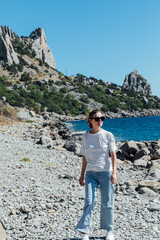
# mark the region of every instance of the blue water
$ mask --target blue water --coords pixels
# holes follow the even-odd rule
[[[105,120],[102,128],[113,133],[115,137],[116,141],[130,140],[139,141],[155,141],[159,139],[160,139],[160,116],[155,116],[153,117],[146,117],[128,118],[108,119]],[[69,128],[74,131],[85,131],[89,130],[88,123],[84,120],[82,121],[69,121],[66,123]]]

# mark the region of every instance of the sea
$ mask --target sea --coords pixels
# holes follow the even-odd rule
[[[123,141],[128,140],[128,141],[132,140],[137,141],[157,141],[160,137],[160,116],[153,116],[149,117],[145,117],[127,118],[105,119],[102,128],[108,131],[113,133],[116,141]],[[86,120],[82,120],[80,121],[67,121],[66,124],[69,129],[73,131],[87,131],[91,129],[89,128]]]

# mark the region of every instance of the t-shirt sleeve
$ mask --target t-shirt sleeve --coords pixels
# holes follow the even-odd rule
[[[82,144],[80,150],[80,155],[84,156],[85,154],[85,135],[83,135]]]
[[[109,148],[110,152],[116,151],[116,145],[114,136],[111,132],[109,140]]]

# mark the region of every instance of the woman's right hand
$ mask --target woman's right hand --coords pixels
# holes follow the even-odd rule
[[[84,176],[80,176],[79,180],[79,184],[82,186],[86,185],[85,184],[84,180]]]

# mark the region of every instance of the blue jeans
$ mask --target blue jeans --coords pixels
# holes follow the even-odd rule
[[[85,233],[89,234],[90,230],[93,212],[94,202],[96,193],[98,186],[99,185],[100,185],[101,197],[101,211],[100,224],[100,228],[108,231],[112,231],[113,230],[114,220],[114,188],[112,184],[111,183],[111,176],[112,172],[100,172],[88,171],[87,173],[86,171],[85,184],[85,190],[86,194],[84,207],[83,212],[83,214],[79,222],[76,227],[76,230]]]

